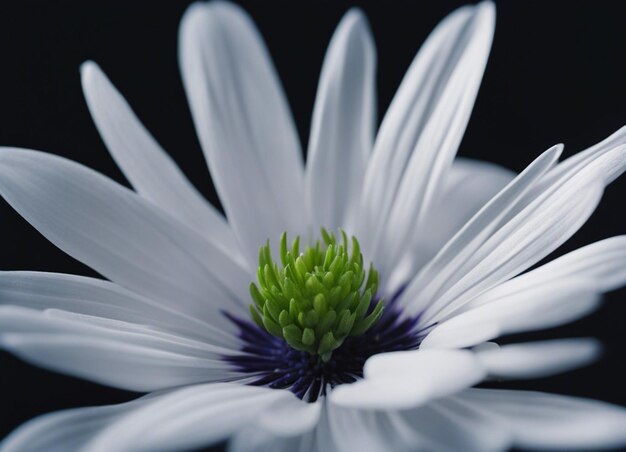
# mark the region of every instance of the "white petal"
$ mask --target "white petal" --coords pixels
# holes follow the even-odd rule
[[[459,397],[476,407],[498,416],[504,428],[512,432],[516,445],[523,448],[538,449],[587,450],[599,448],[616,448],[626,445],[626,409],[602,402],[534,392],[482,389],[469,389]]]
[[[277,435],[273,435],[261,429],[253,428],[248,428],[236,434],[229,443],[227,448],[228,452],[322,452],[320,451],[329,452],[328,449],[323,449],[315,448],[315,435],[312,433],[308,433],[291,437],[286,437]]]
[[[423,228],[415,233],[405,251],[404,257],[399,259],[400,265],[394,270],[388,287],[382,293],[394,293],[400,285],[404,284],[412,278],[420,268],[433,258],[454,235],[495,195],[514,179],[515,173],[497,165],[485,162],[463,158],[456,158],[451,167],[449,173],[444,182],[441,194],[427,216]]]
[[[367,225],[363,241],[369,245],[369,252],[383,273],[399,252],[414,227],[419,227],[453,159],[469,118],[487,60],[494,28],[495,10],[492,3],[484,2],[474,7],[464,7],[451,14],[433,31],[412,63],[381,125],[370,162],[367,169],[361,201],[362,215],[359,223]]]
[[[590,363],[598,357],[601,351],[601,344],[596,339],[562,339],[519,344],[506,345],[496,349],[487,350],[478,352],[477,356],[491,376],[502,378],[542,378],[565,372]]]
[[[55,245],[118,284],[211,323],[221,318],[220,309],[244,311],[248,296],[246,289],[250,276],[239,264],[193,231],[138,195],[105,177],[81,165],[60,157],[35,151],[4,148],[0,150],[0,192],[13,207]]]
[[[415,407],[426,403],[430,400],[446,396],[478,383],[486,375],[485,370],[471,352],[460,350],[420,350],[416,351],[386,353],[373,356],[366,363],[364,369],[365,379],[349,385],[342,385],[334,389],[330,396],[331,402],[344,406],[372,409],[398,409]]]
[[[615,236],[578,249],[560,257],[536,269],[505,282],[478,297],[468,304],[466,310],[482,305],[496,299],[506,297],[531,288],[561,280],[573,280],[584,282],[586,286],[595,291],[604,292],[620,287],[626,283],[626,236]]]
[[[551,185],[560,180],[566,179],[576,173],[598,160],[617,147],[626,143],[626,127],[622,127],[607,138],[585,150],[578,153],[567,159],[558,165],[544,177],[542,181],[528,194],[528,200],[532,199]],[[603,167],[605,183],[608,184],[611,182],[623,172],[623,166],[618,164],[614,165],[608,164]]]
[[[259,418],[258,423],[259,427],[273,434],[281,436],[296,436],[312,430],[317,424],[319,420],[320,414],[324,401],[322,400],[312,403],[305,402],[295,397],[290,397],[278,400],[267,409],[271,416],[263,416]]]
[[[455,348],[472,346],[505,334],[543,329],[567,323],[588,314],[598,307],[601,299],[598,295],[576,280],[565,280],[559,282],[530,288],[511,296],[498,299],[460,314],[436,326],[421,343],[421,348]]]
[[[47,309],[42,311],[16,306],[0,306],[0,331],[4,334],[52,334],[56,333],[71,334],[99,337],[125,342],[165,351],[204,358],[213,358],[234,350],[190,338],[186,336],[162,330],[153,326],[71,312],[55,309]]]
[[[519,212],[483,243],[481,247],[464,263],[441,291],[435,302],[424,312],[423,322],[444,319],[452,315],[454,311],[468,302],[479,293],[520,273],[546,256],[560,246],[584,224],[599,202],[604,188],[601,166],[617,161],[623,166],[626,161],[626,147],[620,147],[602,157],[604,162],[597,162],[598,166],[591,165],[567,180],[552,187]]]
[[[238,248],[233,234],[224,217],[200,195],[175,163],[140,122],[125,100],[95,63],[86,61],[81,67],[82,84],[87,103],[95,124],[113,157],[137,192],[182,221],[227,252],[237,254]]]
[[[237,376],[221,358],[218,351],[209,346],[167,335],[161,335],[144,328],[132,328],[132,324],[126,324],[124,328],[114,328],[115,325],[91,324],[82,320],[56,316],[24,308],[10,307],[0,307],[0,347],[31,363],[56,371],[83,378],[100,383],[125,389],[144,392],[187,384],[236,378]]]
[[[373,40],[364,14],[359,9],[351,9],[343,18],[332,38],[324,60],[314,107],[306,170],[306,190],[311,211],[310,216],[317,230],[320,226],[333,229],[353,223],[360,194],[366,165],[372,146],[375,121],[375,68],[376,58]]]
[[[136,450],[155,451],[186,450],[206,446],[227,438],[232,434],[246,427],[260,416],[271,416],[268,407],[277,400],[295,396],[287,391],[225,383],[191,386],[174,391],[126,415],[103,431],[88,446],[89,452],[107,452],[113,450]]]
[[[148,396],[130,402],[117,405],[79,408],[54,412],[39,416],[23,424],[6,437],[0,444],[0,452],[65,452],[73,450],[80,450],[96,433],[127,412],[144,404],[148,401]]]
[[[292,234],[306,232],[306,208],[304,204],[303,169],[301,153],[297,135],[286,100],[262,38],[245,12],[234,4],[216,1],[208,3],[196,3],[189,7],[181,22],[179,54],[183,79],[195,124],[215,185],[231,225],[250,261],[255,264],[259,247],[269,238],[277,241],[285,229]]]
[[[488,234],[474,234],[459,242],[460,233],[447,244],[435,261],[452,248],[453,243],[460,248],[459,252],[449,256],[447,260],[431,266],[410,284],[421,289],[420,294],[410,293],[414,297],[419,298],[412,309],[422,309],[429,304],[428,312],[423,315],[423,321],[441,320],[461,308],[477,294],[519,273],[535,263],[557,247],[582,225],[597,203],[603,187],[626,168],[626,148],[621,137],[617,142],[611,137],[598,145],[608,148],[593,157],[584,165],[578,165],[570,171],[562,172],[559,178],[552,178],[549,172],[506,209],[505,215],[501,215]],[[442,263],[449,266],[445,271],[431,272],[440,267]],[[579,212],[575,215],[570,215],[568,204]],[[468,225],[482,216],[480,211]],[[543,184],[546,179],[550,179],[550,184]]]
[[[537,158],[521,173],[479,211],[439,252],[428,265],[424,267],[410,283],[399,299],[399,303],[405,306],[412,314],[419,314],[432,302],[437,290],[442,286],[449,277],[457,271],[459,266],[469,259],[481,245],[498,227],[503,218],[516,203],[556,162],[562,150],[562,146],[554,146],[546,151]]]
[[[400,439],[395,434],[394,430],[390,429],[384,412],[349,409],[331,405],[328,410],[329,416],[330,431],[332,435],[332,440],[335,444],[336,449],[342,452],[355,451],[371,452],[396,451],[402,451]]]
[[[60,310],[115,320],[120,320],[153,326],[183,336],[203,340],[213,344],[230,344],[235,346],[239,343],[230,335],[225,335],[220,325],[214,326],[195,317],[186,314],[179,309],[170,308],[134,293],[108,281],[74,275],[23,271],[0,272],[0,305],[15,305],[40,310]]]
[[[415,409],[389,413],[389,417],[398,435],[402,437],[407,446],[406,450],[436,451],[474,451],[479,452],[508,450],[512,442],[512,437],[509,432],[502,428],[494,416],[476,409],[469,404],[462,401],[457,397],[453,396],[430,403],[426,406]]]

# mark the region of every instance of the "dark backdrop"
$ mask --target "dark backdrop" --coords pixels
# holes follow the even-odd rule
[[[195,135],[179,77],[176,52],[178,22],[188,2],[108,1],[38,1],[2,2],[0,9],[0,143],[43,150],[72,158],[126,184],[94,128],[81,93],[78,66],[86,58],[97,61],[130,102],[142,120],[193,181],[214,203],[216,199]],[[459,153],[491,161],[519,171],[549,145],[564,141],[567,156],[594,143],[626,123],[626,30],[622,19],[626,8],[617,1],[498,2],[497,23],[494,45],[475,109]],[[463,2],[447,1],[414,2],[274,1],[242,1],[256,21],[266,39],[286,89],[302,140],[306,143],[319,70],[326,45],[341,15],[353,4],[360,5],[369,15],[378,50],[378,88],[379,112],[384,112],[408,65],[427,34],[442,17]],[[530,388],[596,398],[626,405],[626,366],[623,353],[626,319],[625,289],[608,294],[605,306],[593,316],[564,327],[524,337],[596,336],[606,344],[605,357],[594,366],[549,379],[509,384],[514,387]],[[77,406],[122,402],[135,395],[41,370],[0,353],[0,437],[25,420],[48,411]],[[0,200],[1,269],[30,269],[91,275],[95,274],[51,245],[5,203]],[[611,185],[595,215],[557,254],[596,240],[626,232],[626,220],[623,215],[626,178]]]

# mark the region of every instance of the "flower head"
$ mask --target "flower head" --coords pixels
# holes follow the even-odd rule
[[[375,114],[374,95],[375,50],[366,19],[359,10],[349,10],[333,35],[321,73],[305,166],[289,108],[261,38],[248,15],[232,3],[214,1],[191,5],[181,22],[179,62],[196,129],[227,217],[206,202],[144,127],[95,62],[86,62],[81,69],[87,104],[104,141],[135,190],[130,190],[79,164],[40,151],[0,148],[0,194],[51,242],[107,279],[37,272],[0,272],[0,346],[37,365],[148,395],[120,405],[67,410],[38,418],[19,428],[2,442],[2,450],[186,450],[230,438],[232,450],[382,451],[395,450],[505,450],[511,446],[568,449],[626,445],[626,410],[604,403],[530,392],[472,388],[485,379],[547,376],[588,363],[599,353],[596,340],[568,339],[499,346],[492,341],[506,334],[555,326],[582,317],[598,306],[601,293],[626,284],[626,236],[615,237],[587,246],[527,272],[566,240],[590,217],[606,186],[626,169],[626,128],[561,163],[561,145],[546,150],[519,175],[487,163],[455,158],[486,64],[494,28],[494,6],[489,1],[459,9],[441,21],[418,53],[374,137]]]
[[[257,273],[259,288],[252,282],[250,292],[255,304],[250,310],[252,317],[259,327],[266,329],[269,333],[282,339],[294,349],[316,355],[324,362],[329,361],[333,351],[340,347],[347,337],[361,335],[371,328],[382,316],[384,305],[381,299],[371,307],[372,297],[377,293],[378,275],[372,264],[367,273],[363,266],[363,258],[357,238],[352,237],[352,247],[350,251],[347,234],[342,230],[343,243],[338,244],[334,234],[322,228],[323,246],[319,241],[313,246],[309,246],[300,254],[299,250],[300,238],[296,238],[288,250],[286,232],[280,238],[280,252],[281,268],[273,261],[269,242],[260,249]]]

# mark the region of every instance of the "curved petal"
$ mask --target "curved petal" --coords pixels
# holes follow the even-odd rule
[[[597,359],[601,351],[601,345],[597,340],[588,338],[579,338],[577,339],[561,339],[509,345],[477,352],[477,356],[490,375],[499,378],[542,378],[565,372],[588,364]]]
[[[463,392],[458,398],[483,411],[497,416],[503,427],[511,432],[518,447],[543,450],[551,449],[572,450],[586,450],[602,448],[618,448],[626,445],[626,409],[602,402],[557,395],[534,392],[503,390],[481,389],[472,388]]]
[[[413,229],[420,226],[446,172],[453,159],[469,118],[487,60],[494,28],[495,10],[492,3],[484,2],[474,7],[463,7],[445,18],[431,34],[412,63],[381,125],[366,173],[361,201],[361,217],[359,224],[367,225],[366,230],[359,234],[367,245],[366,249],[383,273],[398,254]]]
[[[523,196],[556,162],[562,150],[562,146],[553,146],[538,157],[471,218],[445,245],[437,254],[411,281],[399,299],[400,303],[413,313],[418,314],[422,312],[432,300],[437,287],[443,284],[441,280],[454,273],[465,260],[469,259],[485,240],[496,230],[503,218],[516,204]]]
[[[626,169],[626,148],[623,131],[619,131],[596,146],[604,150],[591,155],[585,165],[576,165],[567,171],[557,171],[558,177],[551,177],[558,167],[544,174],[540,180],[532,182],[523,193],[498,211],[497,202],[511,187],[506,188],[464,227],[411,283],[400,301],[409,304],[412,311],[421,312],[428,306],[428,311],[421,317],[424,322],[441,321],[469,302],[479,293],[518,274],[544,257],[559,246],[582,225],[597,203],[605,185]],[[488,228],[475,228],[480,223],[489,224]]]
[[[448,175],[445,179],[441,194],[429,212],[422,228],[414,234],[404,252],[404,256],[398,259],[399,265],[391,269],[387,287],[382,293],[395,293],[399,286],[407,283],[416,273],[422,267],[435,256],[452,237],[492,198],[517,176],[512,171],[491,163],[463,158],[456,158],[451,167]]]
[[[292,235],[306,232],[306,208],[304,204],[303,169],[301,153],[297,135],[285,97],[261,37],[246,13],[234,4],[218,1],[192,4],[183,17],[180,29],[179,54],[183,79],[198,135],[207,160],[211,174],[230,223],[242,246],[243,252],[255,265],[259,247],[269,238],[277,240],[285,230]]]
[[[372,147],[375,122],[375,70],[376,58],[373,40],[364,14],[360,10],[353,8],[345,14],[333,36],[324,60],[314,107],[306,170],[306,188],[311,218],[315,223],[316,230],[320,227],[333,229],[354,224],[357,204],[354,200],[359,198],[366,164]]]
[[[421,343],[421,348],[455,348],[472,346],[502,335],[548,328],[570,322],[590,313],[600,305],[601,297],[577,280],[564,280],[531,288],[508,297],[499,298],[483,305],[457,315],[433,328]]]
[[[510,296],[546,284],[555,283],[561,280],[575,280],[586,285],[589,289],[598,292],[604,292],[618,288],[626,283],[626,236],[616,236],[586,246],[573,251],[535,269],[503,283],[488,291],[470,302],[463,310],[468,310],[488,303],[494,300]]]
[[[371,452],[396,451],[409,451],[402,447],[401,439],[391,427],[385,412],[355,409],[330,404],[328,408],[328,427],[329,441],[332,445],[332,449],[340,452],[357,451]],[[419,450],[414,443],[413,450]]]
[[[87,61],[81,67],[81,78],[84,94],[93,119],[113,158],[137,192],[185,223],[226,252],[237,255],[238,247],[231,229],[225,219],[193,186],[175,163],[140,122],[125,100],[94,61]]]
[[[233,379],[238,377],[221,358],[220,349],[204,344],[167,334],[161,334],[157,331],[137,325],[121,322],[103,321],[52,311],[41,312],[29,309],[9,306],[0,308],[0,347],[13,353],[27,361],[49,369],[124,389],[144,392],[195,383]]]
[[[176,390],[120,418],[97,436],[87,445],[90,452],[133,449],[148,450],[186,450],[206,446],[227,438],[232,434],[246,427],[260,416],[271,416],[268,407],[277,400],[295,396],[287,391],[225,383],[219,384],[197,385]]]
[[[424,407],[403,411],[388,413],[391,423],[398,436],[402,437],[407,450],[433,451],[432,450],[453,452],[457,451],[494,452],[508,450],[513,440],[512,435],[501,426],[495,417],[459,400],[458,397],[452,396],[431,403]]]
[[[13,305],[40,310],[53,310],[70,312],[83,315],[127,322],[155,327],[185,337],[192,338],[213,344],[230,344],[234,346],[240,344],[230,335],[225,335],[223,331],[223,318],[213,319],[211,324],[176,309],[165,306],[161,303],[141,296],[108,281],[75,275],[24,271],[0,272],[0,305]]]
[[[626,166],[626,145],[622,145],[603,155],[591,164],[564,180],[559,180],[530,203],[522,207],[515,213],[509,212],[510,219],[505,218],[502,226],[495,232],[452,273],[445,273],[427,292],[432,295],[432,289],[442,282],[447,280],[436,292],[435,299],[424,313],[422,320],[428,322],[445,320],[470,301],[478,294],[507,280],[525,270],[556,249],[583,225],[599,202],[606,182],[605,171],[610,167],[612,171],[623,171]]]
[[[313,403],[309,403],[295,397],[290,397],[278,400],[268,407],[268,411],[272,413],[271,416],[263,416],[258,419],[257,423],[258,427],[270,433],[285,437],[300,435],[306,432],[310,432],[317,425],[324,402],[320,400]]]
[[[314,441],[314,435],[311,433],[289,437],[274,435],[261,429],[250,428],[237,433],[230,441],[227,448],[228,452],[317,452],[322,450],[329,452],[328,449],[322,449],[316,448]]]
[[[0,152],[0,192],[5,199],[49,240],[64,251],[118,284],[211,323],[211,319],[221,318],[220,309],[244,311],[248,295],[246,289],[250,276],[237,262],[197,234],[133,192],[88,168],[66,159],[37,151],[3,148]]]
[[[23,424],[7,436],[0,444],[0,452],[32,452],[36,451],[49,452],[65,452],[73,450],[80,450],[101,430],[126,413],[145,404],[151,397],[144,397],[133,401],[116,405],[78,408],[54,412],[39,416]]]
[[[383,353],[369,358],[364,367],[364,379],[348,385],[341,385],[332,391],[330,397],[331,402],[344,406],[371,409],[404,409],[422,405],[431,400],[452,394],[481,381],[486,374],[485,370],[471,352],[460,350],[419,350],[415,351]]]

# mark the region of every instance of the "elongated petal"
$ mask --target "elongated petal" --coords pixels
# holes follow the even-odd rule
[[[324,402],[320,400],[313,403],[307,403],[295,397],[287,397],[278,400],[268,407],[268,412],[271,412],[271,416],[264,416],[259,418],[257,422],[258,427],[274,434],[285,437],[291,437],[312,431],[317,425]]]
[[[540,260],[558,247],[582,226],[598,204],[602,194],[605,182],[605,168],[626,168],[626,146],[619,146],[565,180],[560,180],[517,213],[475,251],[456,273],[448,276],[449,282],[441,288],[435,302],[431,304],[424,315],[424,322],[444,319],[466,304],[477,294],[520,273]]]
[[[361,204],[362,213],[360,224],[367,225],[363,239],[372,256],[384,273],[388,264],[402,248],[411,230],[422,222],[437,190],[453,159],[470,115],[487,59],[493,34],[495,11],[492,3],[484,2],[474,7],[464,7],[451,14],[430,35],[410,67],[384,119],[377,137],[373,154],[366,173]]]
[[[590,313],[599,306],[600,297],[586,286],[575,280],[565,280],[558,282],[530,288],[513,296],[498,299],[460,314],[436,326],[426,337],[420,346],[424,348],[446,348],[469,347],[503,335],[552,327],[572,321]]]
[[[0,347],[13,353],[27,361],[49,369],[124,389],[144,392],[194,383],[230,379],[236,376],[220,358],[218,351],[209,346],[169,335],[160,335],[155,331],[130,324],[116,323],[90,323],[84,319],[14,307],[1,307],[0,312]]]
[[[169,216],[151,203],[142,199],[138,195],[105,177],[83,166],[63,158],[35,151],[4,148],[0,150],[0,192],[12,206],[56,246],[113,281],[132,290],[207,321],[220,317],[220,309],[243,311],[248,296],[246,292],[248,273],[227,255],[193,231]]]
[[[388,450],[399,451],[409,451],[402,443],[402,439],[390,425],[385,412],[348,408],[331,403],[328,408],[328,441],[330,445],[329,449],[344,452],[355,450],[370,452],[380,452]],[[412,450],[420,450],[418,443],[414,443]]]
[[[261,429],[253,428],[249,428],[235,435],[228,444],[228,452],[315,452],[314,434],[310,433],[295,436],[287,437],[275,435]],[[329,449],[317,449],[320,450],[329,451]]]
[[[586,221],[595,209],[601,198],[602,190],[598,185],[585,184],[577,187],[573,183],[571,189],[563,191],[547,202],[540,203],[535,211],[516,217],[515,221],[509,224],[492,236],[476,254],[478,264],[472,268],[467,267],[461,270],[465,275],[426,311],[424,321],[444,319],[452,314],[457,307],[462,305],[474,295],[495,284],[521,272],[546,256],[573,235]]]
[[[491,226],[488,233],[474,232],[463,238],[463,231],[453,238],[439,255],[411,284],[414,288],[421,287],[419,295],[412,292],[404,295],[405,301],[410,302],[410,297],[415,298],[412,309],[420,311],[430,305],[423,318],[424,322],[438,321],[449,316],[469,302],[478,293],[519,273],[535,263],[557,247],[582,225],[597,203],[604,186],[624,171],[626,165],[625,134],[619,131],[596,146],[604,150],[591,155],[585,165],[576,165],[569,171],[558,171],[559,177],[552,177],[552,170],[531,186],[506,209]],[[470,221],[464,230],[469,231],[474,223],[489,217],[486,207]],[[561,208],[570,203],[579,211],[577,216],[571,216]],[[502,260],[495,265],[484,252],[491,253],[491,258],[507,260],[506,266]],[[556,215],[552,215],[550,209],[555,201],[560,208],[552,208]],[[543,237],[536,237],[533,232],[544,231]],[[534,221],[541,223],[540,227],[532,230]],[[452,255],[449,251],[456,248],[459,252]],[[557,240],[549,236],[554,232]],[[440,258],[447,253],[447,259]],[[543,222],[542,215],[548,220]]]
[[[540,183],[529,192],[526,201],[529,202],[548,187],[560,180],[566,179],[599,159],[617,147],[626,143],[626,127],[622,127],[607,138],[585,150],[580,152],[565,160],[555,167],[551,172],[547,174]],[[603,171],[606,185],[611,182],[623,172],[623,168],[619,165],[605,165]]]
[[[214,344],[226,343],[234,346],[238,343],[229,335],[223,334],[224,317],[212,319],[216,322],[208,323],[174,308],[167,307],[162,303],[141,296],[108,281],[92,278],[73,275],[23,271],[0,272],[0,305],[13,305],[40,310],[52,310],[63,311],[106,319],[125,321],[137,324],[148,325],[186,337],[194,338]]]
[[[322,68],[313,115],[306,170],[306,190],[311,211],[310,216],[316,223],[316,231],[320,227],[335,229],[354,222],[363,179],[366,165],[372,148],[375,119],[375,48],[366,18],[359,9],[351,9],[343,18],[331,40]]]
[[[407,283],[416,273],[421,268],[432,259],[457,232],[489,201],[508,184],[514,179],[515,173],[497,165],[485,162],[463,158],[456,158],[450,169],[449,173],[442,188],[442,193],[429,213],[422,229],[416,231],[406,248],[404,256],[398,259],[399,264],[391,270],[390,281],[382,293],[394,293],[400,285]],[[385,287],[383,282],[380,287]]]
[[[476,354],[491,376],[502,378],[539,378],[546,377],[571,370],[588,364],[597,358],[601,350],[600,343],[594,339],[584,338],[586,339],[562,339],[519,344],[506,345],[499,348],[481,351]]]
[[[519,447],[533,449],[588,450],[602,448],[616,448],[626,446],[626,409],[602,402],[550,394],[534,392],[484,389],[468,389],[459,398],[484,411],[498,416],[503,426],[513,434],[515,444]]]
[[[292,234],[305,232],[307,211],[304,202],[303,166],[298,138],[284,94],[260,35],[245,12],[234,4],[215,1],[208,3],[195,3],[186,12],[181,23],[179,52],[182,75],[195,124],[215,185],[230,222],[250,262],[255,263],[259,247],[269,238],[277,240],[285,229]]]
[[[261,415],[272,416],[266,409],[278,400],[295,396],[287,391],[225,383],[200,385],[183,388],[172,392],[122,417],[98,435],[87,447],[90,452],[133,449],[148,450],[185,450],[208,446],[212,443],[228,438],[232,434],[246,427]]]
[[[140,122],[125,100],[95,63],[86,61],[81,67],[82,84],[87,103],[95,124],[113,157],[137,192],[171,214],[226,251],[236,255],[238,248],[233,234],[224,217],[200,195],[175,163]]]
[[[615,236],[578,249],[556,259],[536,269],[505,282],[483,294],[468,304],[467,310],[488,303],[493,300],[506,297],[539,286],[562,280],[574,280],[585,283],[591,289],[598,292],[605,292],[620,287],[626,283],[626,236]]]
[[[455,234],[429,263],[418,274],[409,284],[399,300],[409,310],[413,313],[421,313],[432,302],[437,289],[464,263],[499,226],[502,219],[516,203],[556,162],[562,150],[562,146],[554,146],[543,153],[481,209],[472,218],[462,229]]]
[[[491,451],[504,451],[508,449],[513,441],[512,435],[500,425],[495,416],[477,409],[462,401],[457,396],[451,396],[431,403],[424,407],[408,410],[388,413],[388,415],[396,435],[401,437],[405,446],[405,450],[432,450],[453,452],[459,450],[480,452]]]
[[[478,383],[486,374],[484,369],[471,352],[458,350],[421,350],[419,351],[395,352],[375,355],[366,362],[364,370],[365,379],[349,385],[343,385],[335,388],[331,394],[331,402],[344,406],[351,407],[385,409],[399,409],[420,406],[431,400],[451,394]]]
[[[0,443],[0,452],[31,452],[35,451],[60,452],[75,450],[80,450],[102,429],[127,412],[139,407],[146,403],[150,398],[144,397],[130,402],[117,405],[77,408],[49,413],[35,418],[27,422],[16,429]]]

